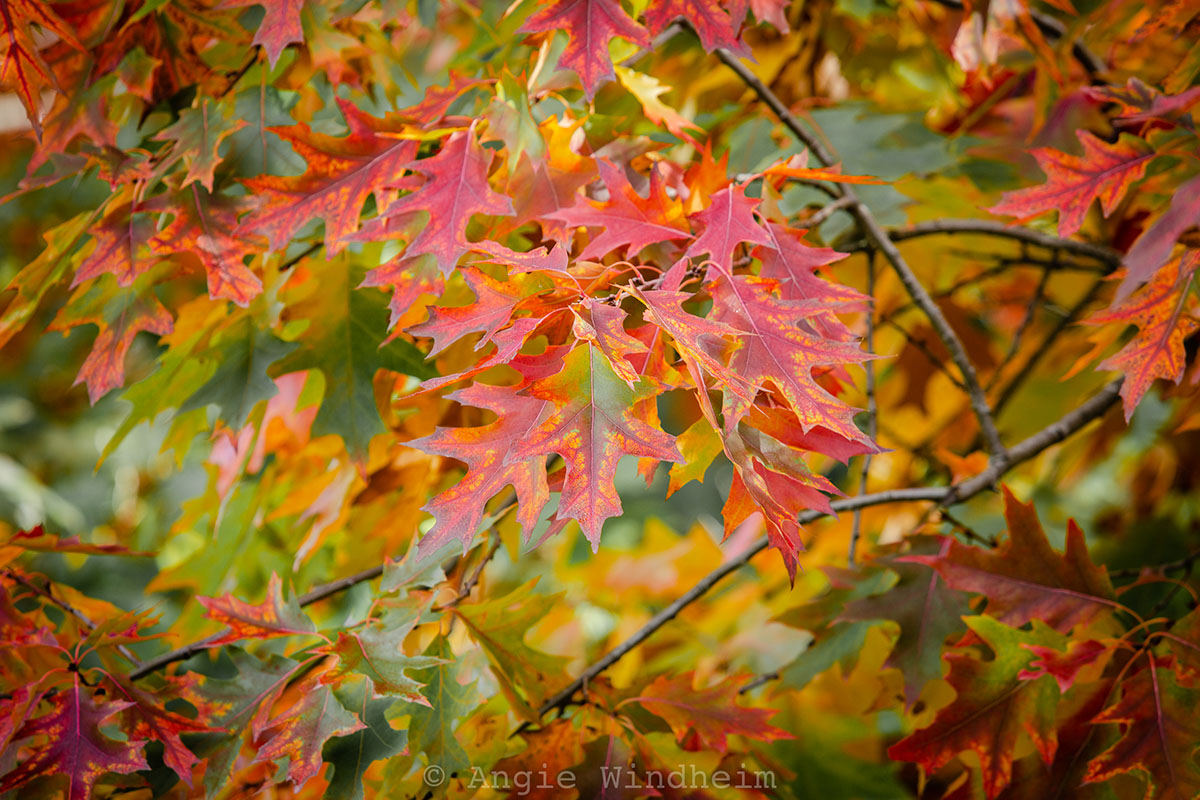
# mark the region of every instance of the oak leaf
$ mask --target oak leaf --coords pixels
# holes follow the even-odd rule
[[[282,583],[278,575],[273,573],[269,582],[266,599],[260,605],[250,605],[228,594],[221,598],[197,597],[198,602],[206,608],[206,616],[228,626],[229,630],[213,641],[213,645],[236,642],[245,639],[263,639],[294,635],[313,635],[315,631],[312,621],[304,614],[294,597],[283,598]]]
[[[1120,370],[1126,375],[1121,390],[1126,423],[1130,420],[1140,401],[1155,380],[1161,378],[1177,383],[1182,379],[1186,363],[1185,341],[1200,325],[1188,312],[1193,274],[1200,263],[1200,251],[1192,250],[1155,273],[1151,281],[1122,303],[1092,316],[1087,322],[1094,324],[1132,324],[1138,327],[1136,335],[1118,352],[1100,364],[1100,369]]]
[[[672,437],[648,423],[641,404],[660,391],[650,378],[642,378],[631,388],[621,379],[599,348],[589,344],[579,344],[564,357],[561,372],[532,381],[523,393],[546,402],[533,427],[508,455],[508,462],[559,454],[567,466],[557,515],[577,520],[595,551],[599,544],[603,521],[621,513],[621,503],[613,482],[620,457],[632,455],[676,463],[680,458]]]
[[[1121,683],[1121,699],[1094,718],[1093,723],[1120,723],[1123,727],[1121,739],[1089,763],[1085,779],[1090,782],[1106,780],[1122,773],[1138,772],[1147,780],[1145,798],[1159,800],[1193,800],[1200,792],[1200,767],[1196,760],[1196,751],[1200,744],[1200,717],[1195,713],[1200,704],[1200,690],[1180,685],[1173,671],[1157,665],[1152,660],[1151,664],[1129,676]]]
[[[51,711],[25,722],[13,737],[18,740],[44,737],[16,767],[0,778],[0,792],[7,792],[37,777],[46,776],[65,776],[67,800],[88,800],[97,780],[106,773],[128,774],[149,768],[144,754],[145,740],[115,741],[101,732],[101,724],[113,715],[128,708],[129,702],[111,701],[99,705],[82,683],[80,676],[75,673],[73,685],[53,695]]]
[[[987,209],[993,213],[1025,218],[1053,210],[1059,211],[1058,231],[1060,236],[1070,236],[1080,229],[1087,211],[1094,200],[1099,199],[1103,213],[1107,216],[1116,208],[1132,184],[1141,179],[1155,153],[1135,137],[1124,135],[1115,143],[1109,144],[1087,131],[1081,130],[1076,133],[1083,148],[1083,156],[1076,156],[1048,148],[1035,149],[1033,154],[1047,179],[1044,184],[1006,193],[999,204]]]
[[[1088,556],[1083,533],[1072,520],[1068,525],[1065,555],[1055,552],[1048,541],[1032,504],[1022,503],[1004,486],[1005,516],[1010,537],[999,549],[991,550],[969,546],[952,539],[947,552],[934,556],[907,556],[904,560],[928,565],[939,572],[951,588],[983,594],[987,597],[986,613],[1007,625],[1022,625],[1032,620],[1038,620],[1062,632],[1118,607],[1106,569],[1093,564]]]
[[[591,101],[599,86],[613,78],[613,66],[609,51],[609,43],[616,36],[643,47],[650,47],[651,41],[645,29],[625,13],[617,0],[554,0],[548,5],[543,5],[527,18],[519,32],[534,33],[564,30],[569,39],[560,59],[561,66],[575,71],[581,80],[586,98]]]
[[[702,688],[694,688],[695,676],[691,671],[671,677],[659,676],[636,697],[625,700],[622,704],[636,702],[668,723],[680,742],[684,742],[690,732],[694,732],[702,747],[724,753],[727,749],[727,735],[738,735],[760,741],[770,741],[793,738],[791,734],[769,724],[767,720],[775,713],[775,709],[761,709],[742,706],[737,703],[738,690],[743,682],[734,677],[728,677],[716,684]]]
[[[951,668],[947,680],[958,695],[950,705],[939,711],[933,722],[890,747],[887,754],[894,759],[920,763],[930,775],[963,751],[974,751],[980,761],[984,788],[988,798],[995,798],[1012,779],[1013,754],[1022,731],[1029,736],[1046,765],[1053,762],[1057,746],[1055,713],[1059,690],[1047,675],[1031,681],[1019,677],[1035,658],[1023,645],[1032,644],[1058,646],[1063,638],[1036,621],[1031,632],[1011,628],[988,616],[966,617],[965,623],[992,650],[993,658],[986,660],[961,647],[945,656]]]

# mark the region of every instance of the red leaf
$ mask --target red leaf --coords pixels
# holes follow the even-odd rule
[[[1095,565],[1089,560],[1083,533],[1072,520],[1068,525],[1066,551],[1062,556],[1052,549],[1038,520],[1033,504],[1023,504],[1004,486],[1005,514],[1009,529],[1009,538],[1001,548],[990,550],[965,545],[953,540],[946,554],[937,556],[909,556],[905,560],[925,564],[937,570],[952,588],[984,594],[987,598],[987,613],[1008,625],[1019,626],[1033,620],[1039,620],[1062,632],[1116,607],[1113,590],[1105,569]]]
[[[615,37],[623,38],[642,47],[650,47],[651,41],[645,29],[626,14],[616,0],[555,0],[550,5],[542,7],[529,16],[519,32],[538,33],[562,29],[568,34],[568,42],[560,59],[561,66],[575,71],[581,79],[586,97],[590,101],[600,85],[615,78],[608,49],[610,41]]]
[[[272,250],[281,250],[301,227],[317,216],[326,222],[324,245],[329,254],[338,252],[357,230],[363,205],[368,196],[408,185],[404,178],[408,166],[417,152],[418,142],[381,136],[397,127],[388,121],[368,116],[348,101],[337,99],[350,130],[349,135],[340,138],[314,132],[305,124],[270,130],[292,146],[307,161],[308,169],[304,175],[291,177],[261,176],[243,181],[251,193],[260,198],[264,209],[248,216],[235,233],[256,232],[267,236]]]
[[[483,348],[499,330],[508,324],[514,311],[524,298],[521,287],[510,281],[498,281],[475,269],[463,268],[460,272],[466,284],[476,296],[476,300],[468,305],[457,307],[431,307],[428,320],[406,329],[415,336],[428,337],[435,341],[429,355],[435,356],[456,340],[470,333],[481,332],[485,334],[475,345],[476,350]]]
[[[334,695],[330,686],[320,683],[320,671],[310,674],[286,691],[283,700],[281,713],[264,723],[255,722],[255,762],[267,762],[288,757],[288,779],[298,788],[321,771],[322,764],[322,750],[326,741],[331,738],[345,735],[364,728],[364,723],[344,708]]]
[[[1143,177],[1148,163],[1156,155],[1139,140],[1125,135],[1114,144],[1109,144],[1083,129],[1076,133],[1085,153],[1080,157],[1048,148],[1035,149],[1033,153],[1047,179],[1044,184],[1006,193],[1000,203],[987,210],[995,213],[1024,218],[1054,210],[1059,212],[1058,233],[1062,236],[1068,236],[1078,231],[1092,202],[1099,198],[1105,217],[1114,210],[1132,184]]]
[[[1171,670],[1159,667],[1152,662],[1150,666],[1132,675],[1123,682],[1121,699],[1093,719],[1095,723],[1119,723],[1123,725],[1122,737],[1115,744],[1089,763],[1085,779],[1089,782],[1102,781],[1123,773],[1139,772],[1147,779],[1145,798],[1153,797],[1157,800],[1193,800],[1200,792],[1200,769],[1195,758],[1200,742],[1200,716],[1195,712],[1200,705],[1200,690],[1180,686]]]
[[[758,391],[768,383],[775,387],[797,416],[804,432],[821,426],[850,441],[866,439],[853,420],[854,410],[834,397],[815,380],[812,374],[813,367],[862,362],[872,357],[853,344],[828,339],[816,333],[806,322],[810,317],[825,315],[832,306],[827,302],[781,300],[772,294],[779,288],[778,282],[758,277],[737,275],[732,278],[722,277],[713,285],[714,318],[745,334],[740,347],[733,353],[729,367]],[[727,396],[726,403],[732,416],[725,425],[728,429],[749,410],[749,403]]]
[[[152,553],[130,550],[123,545],[111,544],[102,545],[82,542],[79,537],[59,537],[48,533],[41,524],[27,531],[21,531],[0,542],[0,547],[17,547],[23,549],[44,552],[61,552],[144,557],[151,557]]]
[[[241,601],[229,594],[221,598],[197,597],[198,602],[203,605],[209,618],[227,625],[230,630],[211,642],[212,646],[234,642],[249,638],[262,639],[299,634],[312,634],[316,631],[311,620],[302,612],[294,597],[284,601],[281,582],[277,574],[273,573],[269,582],[267,597],[263,604],[253,605]]]
[[[155,263],[151,257],[138,257],[138,248],[150,239],[152,230],[149,219],[145,214],[134,213],[130,205],[124,204],[106,214],[102,221],[87,231],[94,241],[94,246],[80,263],[71,284],[72,288],[105,273],[115,275],[119,286],[128,286]]]
[[[13,89],[25,107],[30,123],[40,139],[42,131],[40,122],[43,90],[57,82],[50,67],[42,57],[35,31],[41,30],[79,50],[84,49],[71,29],[49,4],[36,0],[0,0],[0,38],[5,44],[0,61],[0,84]]]
[[[743,56],[749,51],[738,37],[738,29],[742,20],[733,18],[722,6],[720,0],[654,0],[645,12],[644,18],[651,34],[656,36],[676,19],[683,18],[698,35],[705,50],[711,52],[720,46]]]
[[[548,498],[544,455],[535,455],[520,459],[507,457],[531,433],[544,404],[538,400],[517,393],[513,387],[499,387],[476,383],[448,396],[456,402],[496,412],[498,419],[486,425],[472,428],[438,428],[433,435],[407,443],[423,452],[454,458],[467,464],[467,473],[458,484],[440,493],[424,509],[434,516],[435,524],[420,541],[421,552],[434,553],[456,538],[463,542],[464,550],[469,546],[483,519],[486,503],[507,485],[514,486],[520,506],[516,517],[528,539]]]
[[[206,733],[214,730],[201,719],[190,719],[166,709],[165,703],[181,695],[170,686],[155,696],[122,676],[109,675],[109,684],[115,691],[115,696],[124,698],[128,705],[122,717],[122,727],[130,740],[151,740],[160,742],[164,745],[163,760],[188,786],[192,786],[192,768],[199,760],[193,752],[183,744],[180,735],[184,733]]]
[[[626,700],[622,704],[636,702],[667,722],[681,744],[690,731],[694,732],[702,747],[722,753],[727,751],[727,735],[738,735],[760,741],[769,741],[795,738],[790,734],[766,722],[776,711],[772,709],[746,708],[737,703],[739,687],[743,681],[730,677],[710,687],[698,689],[693,687],[695,676],[692,671],[674,677],[660,676],[644,690],[640,696]]]
[[[758,201],[747,198],[742,186],[729,186],[713,194],[710,205],[702,211],[691,216],[705,225],[704,230],[685,251],[685,258],[707,253],[712,261],[718,265],[725,276],[733,275],[732,254],[737,245],[744,242],[772,246],[772,240],[755,218],[753,213]]]
[[[226,0],[219,8],[238,8],[258,4],[265,12],[252,44],[262,46],[267,54],[270,65],[274,68],[283,50],[290,44],[304,42],[301,15],[305,0]]]
[[[651,172],[649,196],[643,199],[634,189],[621,169],[605,159],[599,159],[596,163],[609,195],[608,201],[600,203],[579,197],[574,206],[547,214],[550,219],[560,220],[572,226],[604,227],[604,232],[592,239],[579,255],[582,260],[593,260],[623,246],[631,258],[649,244],[690,237],[680,201],[667,195],[666,188],[655,170]]]
[[[1110,649],[1096,640],[1070,641],[1065,653],[1057,649],[1039,645],[1021,645],[1035,654],[1038,658],[1030,663],[1030,667],[1022,671],[1018,676],[1023,680],[1035,680],[1043,675],[1049,674],[1053,676],[1059,687],[1060,692],[1064,694],[1072,687],[1080,670],[1096,661],[1101,655]]]
[[[1200,262],[1200,251],[1191,250],[1153,275],[1152,281],[1118,306],[1094,315],[1087,321],[1094,324],[1132,324],[1138,327],[1137,334],[1117,353],[1100,364],[1099,368],[1123,371],[1126,377],[1121,389],[1125,418],[1128,423],[1145,392],[1157,378],[1180,382],[1186,366],[1185,339],[1200,326],[1185,310],[1189,301],[1192,276]]]
[[[385,211],[387,218],[417,211],[429,212],[429,220],[405,250],[407,258],[426,253],[434,255],[443,273],[449,275],[463,254],[472,248],[465,235],[468,222],[476,214],[508,216],[514,214],[511,200],[495,192],[488,185],[488,170],[493,158],[492,152],[482,147],[475,138],[475,123],[468,131],[454,133],[438,153],[433,157],[409,163],[406,167],[429,176],[423,187],[389,205]]]
[[[85,298],[81,309],[75,310],[65,307],[51,324],[52,330],[62,330],[88,323],[97,325],[99,332],[87,357],[81,367],[73,385],[86,384],[90,402],[93,404],[110,391],[124,385],[125,357],[137,334],[146,331],[163,336],[172,332],[174,322],[170,313],[158,300],[152,292],[142,295],[124,293],[110,300],[97,290],[91,298]]]
[[[1019,735],[1023,731],[1031,738],[1044,763],[1052,764],[1057,747],[1055,720],[1057,693],[1052,682],[1022,680],[1018,675],[1034,657],[1022,645],[1045,643],[1057,637],[1045,627],[1035,623],[1032,633],[1007,627],[990,617],[966,617],[967,624],[991,649],[994,658],[986,660],[959,648],[945,656],[951,670],[946,679],[957,693],[955,700],[939,712],[933,722],[889,748],[888,755],[893,759],[920,763],[928,773],[934,773],[962,751],[975,751],[981,764],[984,789],[989,798],[995,798],[1011,780],[1013,757]]]
[[[533,429],[510,452],[505,461],[511,462],[558,453],[567,465],[557,516],[578,520],[593,549],[598,548],[603,520],[621,514],[621,502],[613,483],[618,462],[624,454],[675,462],[680,459],[672,437],[649,423],[643,403],[658,393],[658,387],[645,377],[631,389],[620,378],[598,348],[581,343],[565,356],[561,372],[534,380],[523,393],[546,402]]]
[[[115,741],[102,734],[100,724],[114,714],[127,708],[130,703],[113,701],[98,706],[91,695],[82,686],[80,676],[76,672],[73,686],[47,698],[55,706],[50,712],[24,723],[15,735],[14,740],[45,737],[44,741],[38,742],[19,765],[0,779],[0,793],[6,792],[37,777],[63,775],[67,777],[66,797],[70,800],[85,800],[90,797],[95,782],[106,773],[128,774],[150,768],[143,753],[145,740]]]
[[[173,220],[148,242],[152,250],[161,254],[177,254],[184,258],[197,258],[205,271],[210,296],[214,299],[226,298],[243,307],[262,292],[262,282],[244,263],[245,256],[260,253],[261,239],[244,234],[234,235],[238,215],[249,207],[249,203],[243,199],[201,192],[195,185],[175,196],[166,195],[154,206],[174,215]]]

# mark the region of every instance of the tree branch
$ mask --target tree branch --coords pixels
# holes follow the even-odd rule
[[[1100,262],[1111,269],[1116,269],[1122,260],[1120,254],[1104,246],[1055,236],[1025,227],[1010,225],[994,220],[972,219],[938,219],[888,231],[889,238],[895,242],[932,235],[975,234],[1006,238],[1051,250],[1069,253],[1090,258]],[[870,247],[868,242],[859,241],[848,246],[844,251],[853,252]]]
[[[848,185],[834,184],[834,194],[848,199],[849,210],[855,217],[871,245],[880,251],[892,266],[907,291],[929,319],[934,329],[945,345],[961,375],[992,459],[1001,462],[1007,457],[981,384],[960,339],[886,232],[875,218],[869,207],[862,202]],[[836,161],[819,139],[803,127],[781,100],[730,51],[719,48],[714,53],[729,67],[766,103],[783,123],[824,166],[832,166]]]

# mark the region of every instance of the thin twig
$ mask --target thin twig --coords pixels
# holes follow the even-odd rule
[[[842,196],[824,206],[802,222],[806,227],[815,228],[824,222],[837,211],[846,209],[851,205],[852,201],[847,196]]]
[[[889,230],[888,235],[892,241],[897,242],[933,235],[976,234],[1006,238],[1047,249],[1091,258],[1112,269],[1116,269],[1122,263],[1120,254],[1104,246],[1055,236],[1021,226],[1008,225],[994,220],[972,219],[940,219],[915,224],[907,227]],[[867,249],[871,243],[860,240],[837,248],[848,253]]]
[[[981,385],[959,337],[866,204],[862,202],[848,185],[836,184],[833,189],[837,196],[849,198],[849,208],[870,242],[881,252],[894,269],[904,287],[926,315],[949,352],[962,377],[973,409],[993,460],[1003,462],[1007,456]],[[780,99],[731,52],[717,47],[715,54],[740,77],[772,110],[784,124],[824,166],[834,166],[835,160],[818,138],[805,129]]]

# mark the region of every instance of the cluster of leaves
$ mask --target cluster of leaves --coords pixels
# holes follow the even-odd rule
[[[1190,110],[1200,101],[1200,49],[1188,3],[1095,4],[788,3],[783,0],[492,3],[0,0],[0,84],[24,105],[27,128],[0,145],[21,166],[0,213],[14,235],[1,314],[6,398],[0,410],[0,792],[241,796],[1200,796],[1200,616],[1186,536],[1196,530],[1193,446],[1200,403],[1184,373],[1196,362],[1200,144]],[[1169,563],[1116,588],[1079,527],[1067,525],[1060,556],[1030,505],[992,491],[1002,477],[1083,518],[1114,566],[1149,561],[1137,526],[1161,523],[1175,533],[1154,551]],[[111,512],[75,508],[108,481]],[[52,448],[82,438],[83,470]],[[104,585],[96,563],[116,566],[125,586]],[[1130,511],[1117,512],[1114,496],[1134,486]],[[77,435],[41,431],[42,415]],[[737,570],[735,587],[704,596]],[[682,789],[667,778],[710,776]]]

